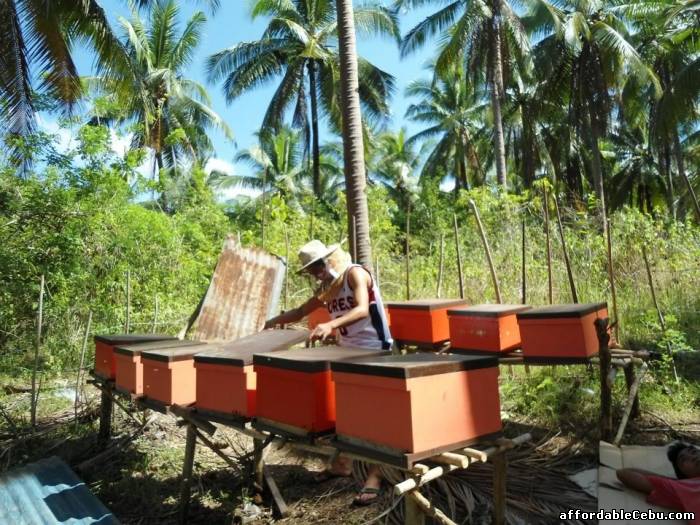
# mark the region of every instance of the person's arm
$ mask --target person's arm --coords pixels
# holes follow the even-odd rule
[[[287,324],[299,321],[305,317],[314,310],[324,305],[324,303],[314,296],[299,307],[289,310],[281,314],[266,321],[263,329],[269,329],[279,325]]]
[[[623,468],[616,471],[617,476],[620,482],[627,487],[645,494],[649,494],[653,491],[654,487],[647,477],[650,475],[657,475],[650,472],[639,469],[631,468]]]
[[[371,277],[366,271],[356,267],[353,267],[348,274],[348,282],[353,292],[355,302],[355,306],[345,314],[331,321],[317,325],[310,335],[310,340],[323,340],[331,336],[333,330],[349,325],[369,315],[369,289],[371,285]]]

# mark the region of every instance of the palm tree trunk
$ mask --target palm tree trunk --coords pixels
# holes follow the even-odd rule
[[[316,63],[311,59],[308,63],[308,70],[310,86],[311,108],[312,132],[312,165],[313,171],[312,186],[315,197],[319,198],[321,193],[320,184],[320,157],[319,136],[318,113]]]
[[[589,92],[588,125],[588,135],[589,145],[591,152],[592,159],[591,166],[596,196],[599,202],[599,210],[603,228],[604,228],[607,221],[605,196],[601,155],[599,147],[599,136],[593,113],[594,102],[592,94]]]
[[[500,0],[493,0],[493,7],[492,30],[493,37],[491,40],[491,53],[492,57],[491,64],[491,76],[492,84],[491,89],[492,107],[494,122],[494,141],[495,157],[497,177],[498,184],[507,189],[506,168],[506,156],[502,117],[502,103],[504,90],[503,81],[503,73],[500,34]]]
[[[669,210],[673,219],[675,220],[677,215],[676,213],[675,198],[675,194],[673,180],[673,175],[671,167],[671,156],[668,144],[664,144],[662,155],[663,155],[662,162],[664,172],[667,182],[667,197]]]
[[[366,183],[362,126],[360,107],[357,59],[352,0],[336,0],[339,45],[342,112],[342,125],[348,222],[351,241],[350,247],[357,255],[357,262],[367,267],[371,267],[371,249],[369,233],[369,217],[366,193]],[[352,227],[353,216],[355,218],[356,232]]]
[[[680,176],[685,182],[694,205],[698,221],[700,221],[700,204],[690,181],[685,171],[684,166],[681,143],[677,131],[674,130],[674,154],[678,172]]]

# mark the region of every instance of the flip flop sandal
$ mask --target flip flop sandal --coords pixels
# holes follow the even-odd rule
[[[371,505],[379,499],[379,495],[381,492],[381,488],[363,487],[360,491],[358,495],[353,499],[352,506],[367,506]],[[360,497],[365,494],[371,494],[375,497],[364,499]]]

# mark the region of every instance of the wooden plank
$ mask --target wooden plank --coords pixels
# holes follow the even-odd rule
[[[212,435],[216,432],[216,428],[213,424],[206,420],[197,416],[191,407],[176,405],[170,406],[170,411],[175,415],[187,421],[208,434]]]
[[[279,518],[285,518],[289,516],[290,512],[288,507],[274,479],[268,469],[263,469],[264,481],[272,498],[273,504],[277,512]]]

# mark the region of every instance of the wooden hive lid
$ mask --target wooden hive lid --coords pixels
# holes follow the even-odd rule
[[[415,300],[384,303],[390,309],[406,309],[413,310],[430,311],[455,307],[460,306],[467,306],[467,301],[460,299],[419,299]]]
[[[195,362],[202,363],[221,364],[242,367],[252,364],[254,354],[271,352],[284,350],[307,339],[310,331],[303,329],[282,329],[278,330],[266,330],[208,350],[201,352],[194,356]]]
[[[331,365],[332,371],[358,374],[388,377],[405,379],[487,368],[498,367],[498,360],[497,356],[467,356],[448,354],[417,353],[404,355],[385,355],[361,358],[350,361],[334,361]]]
[[[559,305],[550,305],[531,309],[517,314],[518,319],[540,319],[563,318],[579,318],[594,312],[607,308],[607,302],[600,303],[563,304]]]
[[[479,304],[479,305],[459,307],[447,310],[448,316],[488,317],[500,317],[515,314],[529,309],[532,307],[526,305],[506,304]]]
[[[143,359],[168,362],[187,360],[193,359],[193,356],[198,353],[211,348],[216,348],[220,346],[220,344],[211,344],[199,342],[198,344],[173,348],[164,348],[146,351],[142,351],[141,355]]]
[[[323,346],[314,348],[295,349],[263,354],[254,354],[253,359],[254,364],[289,370],[311,373],[329,370],[331,361],[342,361],[370,356],[389,355],[389,352],[375,349],[367,349],[333,346]]]
[[[130,356],[139,356],[143,352],[164,349],[170,349],[186,347],[197,345],[201,345],[201,342],[197,341],[174,339],[176,340],[170,340],[154,341],[129,345],[114,346],[114,352],[118,354]]]
[[[143,342],[173,340],[177,340],[177,337],[159,334],[112,334],[108,335],[95,335],[94,338],[95,342],[100,342],[111,345],[128,345]]]

